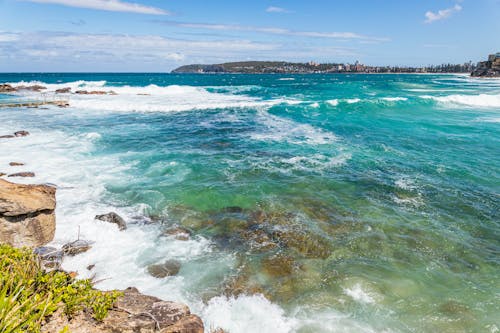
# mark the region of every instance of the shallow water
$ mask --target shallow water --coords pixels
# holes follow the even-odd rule
[[[207,328],[221,327],[233,332],[495,332],[499,331],[500,215],[500,80],[475,80],[457,75],[182,75],[151,74],[0,74],[0,82],[38,82],[53,90],[69,86],[74,89],[114,91],[119,95],[67,95],[71,108],[21,109],[0,109],[0,135],[23,129],[32,132],[28,137],[0,141],[0,172],[13,172],[21,169],[8,166],[9,161],[27,162],[23,170],[36,172],[37,178],[18,181],[58,184],[56,245],[81,237],[96,242],[90,252],[65,260],[64,268],[77,270],[82,278],[96,274],[101,289],[137,287],[143,292],[188,303],[203,318]],[[178,275],[159,280],[148,275],[146,266],[175,258],[183,264]],[[130,229],[120,233],[115,226],[92,220],[95,215],[114,210],[126,218]],[[184,226],[194,233],[188,242],[162,236],[162,232],[172,226]],[[14,98],[55,98],[49,92],[43,97],[29,91]],[[96,264],[91,272],[85,267]]]

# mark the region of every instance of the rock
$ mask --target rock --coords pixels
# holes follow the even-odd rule
[[[203,323],[199,317],[190,313],[189,308],[185,305],[180,303],[165,301],[155,297],[143,295],[135,288],[127,288],[115,303],[114,307],[108,311],[107,317],[100,323],[93,320],[89,314],[85,312],[81,312],[73,316],[70,321],[64,314],[63,311],[59,311],[51,316],[48,322],[43,325],[42,332],[46,333],[51,332],[58,332],[66,325],[71,333],[156,333],[204,333],[204,328]]]
[[[71,88],[70,87],[67,87],[63,88],[55,90],[55,93],[69,93],[71,92]]]
[[[15,92],[16,90],[17,89],[8,84],[0,84],[0,93],[4,93]]]
[[[85,268],[88,268],[86,269],[90,271],[91,270],[95,267],[95,264],[90,264],[92,265],[89,265]]]
[[[18,131],[14,133],[14,136],[17,137],[21,137],[28,136],[30,133],[27,131],[21,130],[23,131]]]
[[[95,216],[95,219],[111,223],[117,224],[120,231],[126,230],[127,228],[126,221],[117,214],[113,212],[109,213]]]
[[[91,91],[89,92],[88,93],[88,94],[95,95],[104,95],[108,93],[104,91]]]
[[[9,165],[12,166],[23,166],[24,164],[25,163],[17,162],[10,162]]]
[[[92,246],[90,245],[93,244],[89,241],[83,240],[77,240],[63,245],[62,250],[65,255],[74,256],[81,253],[88,251]]]
[[[35,177],[35,174],[32,172],[21,172],[17,173],[9,174],[8,177]]]
[[[4,135],[0,136],[0,138],[13,138],[16,136],[12,135]]]
[[[265,273],[269,275],[274,277],[287,276],[291,274],[295,268],[294,260],[289,256],[279,254],[270,257],[264,258],[262,262],[262,268]]]
[[[55,230],[55,213],[56,201],[55,197],[56,189],[53,187],[45,185],[28,185],[16,184],[0,179],[0,242],[4,242],[14,246],[30,246],[32,247],[41,246],[53,240]]]
[[[190,239],[191,232],[189,229],[182,227],[173,227],[166,230],[162,233],[163,236],[172,237],[178,240],[186,241]]]
[[[6,175],[6,173],[0,172],[0,177],[2,177]]]
[[[46,87],[39,85],[33,85],[31,86],[19,86],[15,88],[18,90],[26,90],[40,92],[42,90],[48,89]]]
[[[108,94],[111,95],[118,95],[116,92],[111,90],[112,91],[108,91]]]
[[[148,266],[148,273],[154,277],[159,278],[164,278],[168,276],[172,276],[177,275],[181,267],[181,263],[179,261],[175,260],[167,260],[167,261],[161,264],[156,264]]]
[[[63,255],[63,251],[56,249],[58,248],[48,246],[36,247],[33,252],[40,258],[41,263],[42,267],[46,270],[58,270],[62,263]]]
[[[74,92],[76,93],[74,94],[87,94],[89,93],[85,90],[78,90]]]

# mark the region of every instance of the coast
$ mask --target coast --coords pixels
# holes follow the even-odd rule
[[[18,259],[20,265],[33,265],[35,271],[40,270],[37,276],[46,276],[43,281],[52,281],[54,275],[67,281],[68,288],[81,282],[92,284],[99,282],[92,279],[76,280],[78,272],[64,272],[61,267],[65,258],[76,256],[89,250],[94,242],[90,240],[77,239],[64,245],[60,248],[48,245],[53,240],[56,229],[56,186],[48,185],[16,184],[1,178],[5,176],[12,177],[33,177],[34,173],[26,171],[6,175],[0,172],[0,257],[2,267],[11,273],[0,276],[0,290],[12,279],[22,281],[23,273],[13,266]],[[15,329],[25,331],[34,325],[44,332],[58,332],[89,333],[136,332],[147,333],[151,332],[172,333],[204,333],[204,325],[199,317],[191,313],[189,307],[181,303],[164,301],[156,297],[141,294],[136,288],[130,287],[126,289],[103,293],[77,287],[75,297],[82,299],[89,293],[93,295],[89,301],[68,315],[69,290],[60,294],[62,305],[55,304],[36,320],[13,308],[10,316],[20,317]],[[96,216],[97,220],[117,225],[117,232],[126,229],[125,221],[115,213]],[[3,135],[0,140],[16,140],[31,134],[26,131],[18,131],[13,134]],[[105,314],[99,317],[96,309],[100,309],[100,295],[109,295],[109,304],[103,310]],[[0,327],[10,332],[13,327],[6,319]],[[9,165],[22,168],[25,164],[12,161]],[[7,246],[27,249],[23,250],[11,249]],[[41,282],[40,289],[48,282]],[[168,277],[168,273],[158,277]],[[90,272],[93,267],[86,267]],[[32,260],[31,249],[34,255]],[[7,297],[13,296],[7,293]]]

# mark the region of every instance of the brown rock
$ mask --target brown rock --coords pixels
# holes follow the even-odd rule
[[[74,256],[81,253],[88,251],[92,246],[91,245],[92,243],[88,241],[82,240],[77,240],[63,245],[62,250],[65,255]]]
[[[71,88],[70,87],[66,87],[64,88],[58,89],[54,92],[57,93],[69,93],[71,92]]]
[[[178,240],[186,241],[190,239],[191,232],[189,229],[182,227],[173,227],[166,230],[162,233],[163,236],[172,237]]]
[[[4,135],[0,136],[0,138],[13,138],[16,136],[12,135]]]
[[[91,91],[89,92],[88,93],[88,94],[95,95],[103,95],[108,94],[104,91]]]
[[[25,163],[17,162],[10,162],[9,165],[12,166],[23,166],[24,164]]]
[[[17,137],[21,137],[28,136],[30,133],[27,131],[21,130],[23,131],[18,131],[14,133],[14,136]]]
[[[79,90],[75,91],[75,94],[88,94],[88,91],[84,90]]]
[[[11,92],[15,92],[16,90],[17,89],[8,84],[0,84],[0,93]]]
[[[175,260],[168,260],[161,264],[156,264],[148,266],[148,273],[154,277],[159,278],[164,278],[168,276],[172,276],[177,275],[181,267],[181,263],[179,261]]]
[[[89,314],[85,312],[81,312],[74,316],[69,321],[62,311],[58,311],[56,314],[52,315],[48,322],[43,325],[42,332],[59,332],[63,326],[67,326],[72,333],[119,333],[172,333],[176,332],[183,333],[203,333],[204,326],[201,320],[198,316],[191,314],[189,309],[186,305],[178,303],[165,301],[152,296],[141,295],[136,288],[127,288],[115,303],[114,308],[110,309],[106,318],[100,324],[92,319]]]
[[[0,177],[2,177],[6,175],[6,173],[0,172]]]
[[[42,90],[48,89],[46,87],[39,85],[33,85],[31,86],[19,86],[15,88],[18,90],[26,90],[40,92]]]
[[[56,188],[45,185],[28,185],[16,184],[0,179],[0,242],[4,242],[16,246],[40,246],[49,242],[53,239],[55,231],[55,211],[56,201],[55,196]]]
[[[111,212],[109,213],[95,216],[95,219],[98,220],[115,224],[117,224],[120,231],[126,230],[127,228],[126,222],[117,213]]]
[[[9,174],[8,177],[35,177],[35,174],[32,172],[21,172],[17,173]]]

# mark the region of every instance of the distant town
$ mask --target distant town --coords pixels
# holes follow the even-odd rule
[[[373,66],[365,65],[357,61],[353,64],[343,63],[318,63],[313,61],[305,63],[280,62],[272,61],[257,61],[231,62],[219,64],[211,64],[207,65],[199,64],[188,65],[182,66],[172,71],[174,73],[231,73],[254,74],[292,74],[327,73],[472,73],[476,76],[496,76],[500,74],[500,52],[489,56],[487,61],[474,64],[471,61],[463,64],[451,64],[431,65],[422,67],[400,66]]]

